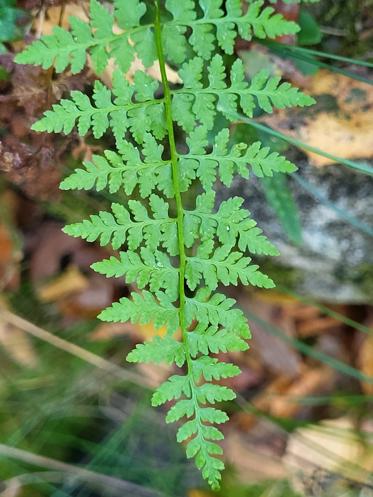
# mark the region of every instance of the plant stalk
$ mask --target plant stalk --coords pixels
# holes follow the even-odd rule
[[[172,115],[172,98],[167,77],[165,59],[162,42],[162,35],[160,15],[160,0],[155,0],[156,10],[155,27],[155,38],[164,92],[164,101],[167,127],[172,169],[172,175],[177,215],[178,246],[179,250],[179,320],[187,367],[187,373],[189,381],[191,399],[194,405],[194,412],[195,418],[198,428],[197,436],[201,442],[201,450],[204,454],[206,441],[203,434],[203,425],[200,413],[197,391],[197,386],[193,369],[193,363],[190,352],[188,340],[188,333],[185,312],[186,297],[185,296],[185,281],[186,259],[184,236],[184,210],[181,195],[179,181],[180,183],[179,158],[176,148]],[[209,454],[205,454],[206,459]]]
[[[186,327],[185,310],[185,277],[186,259],[184,237],[184,212],[179,184],[180,180],[179,159],[176,147],[172,114],[172,100],[171,93],[166,72],[166,65],[162,42],[162,37],[160,15],[160,0],[156,0],[155,37],[157,51],[164,93],[164,101],[168,138],[170,150],[172,173],[172,177],[177,215],[177,225],[179,258],[179,321],[184,343],[187,345],[186,336],[187,331]]]

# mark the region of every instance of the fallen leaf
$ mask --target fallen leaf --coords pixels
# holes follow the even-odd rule
[[[274,397],[281,396],[287,389],[291,383],[291,378],[282,375],[277,377],[272,381],[266,385],[251,399],[251,403],[254,407],[257,410],[268,413],[270,411],[271,403]],[[243,410],[233,415],[232,421],[240,430],[247,431],[251,430],[259,421],[258,415],[255,411],[251,412]]]
[[[300,356],[291,346],[280,338],[269,333],[256,322],[250,320],[250,325],[253,335],[250,346],[253,351],[259,354],[263,362],[268,368],[274,372],[291,377],[296,377],[300,372]],[[261,298],[261,295],[256,295],[249,298],[239,297],[239,304],[244,310],[246,309],[265,321],[281,328],[284,333],[288,336],[295,336],[295,330],[294,321],[287,316],[282,310],[280,306],[274,304]]]
[[[128,322],[126,323],[103,323],[98,326],[93,333],[90,334],[90,338],[94,341],[106,340],[110,340],[116,337],[122,337],[120,336],[129,337],[138,337],[139,331],[139,326]]]
[[[82,246],[82,242],[78,239],[73,238],[67,235],[62,232],[62,225],[54,222],[44,222],[39,228],[36,237],[30,239],[29,243],[32,253],[30,263],[30,273],[31,281],[35,283],[54,276],[59,273],[61,265],[61,260],[65,257],[69,256]]]
[[[20,249],[19,243],[17,243],[17,235],[11,232],[11,227],[5,224],[0,224],[0,289],[14,289],[18,287],[20,275],[19,276],[20,266],[20,262],[22,257],[22,253]]]
[[[334,96],[340,110],[349,114],[358,111],[363,111],[364,109],[373,107],[373,88],[368,84],[337,73],[322,69],[317,72],[310,82],[309,90],[314,96],[329,95]]]
[[[355,112],[349,117],[340,114],[336,115],[325,112],[321,112],[309,119],[305,125],[298,130],[297,137],[308,145],[316,147],[330,154],[349,159],[370,158],[373,156],[373,113],[371,108],[369,111],[359,111]],[[334,161],[326,157],[310,152],[305,151],[315,166],[322,166],[333,163]]]
[[[213,495],[209,492],[208,492],[201,490],[197,489],[193,489],[188,492],[188,497],[210,497]]]
[[[165,365],[149,364],[141,363],[136,365],[136,368],[139,372],[144,378],[144,384],[148,385],[152,388],[156,388],[169,378],[171,374],[172,368],[173,367]]]
[[[319,317],[310,318],[306,320],[299,323],[297,327],[297,332],[300,337],[304,338],[316,335],[335,330],[336,328],[341,326],[341,322],[332,317],[324,316],[317,316]]]
[[[59,276],[52,281],[37,288],[37,294],[42,302],[55,302],[83,291],[87,289],[89,285],[89,281],[80,271],[76,266],[68,266],[66,270]]]
[[[23,367],[32,368],[36,367],[38,363],[38,359],[29,336],[22,330],[9,323],[4,319],[2,317],[1,312],[2,308],[8,308],[5,302],[0,301],[0,346],[14,362]]]
[[[114,297],[114,285],[113,280],[108,279],[103,276],[94,273],[87,276],[87,286],[76,293],[72,293],[66,298],[58,301],[58,306],[60,311],[64,316],[74,318],[84,318],[95,319],[101,310],[111,305]]]
[[[269,412],[274,416],[288,418],[296,416],[302,409],[302,404],[297,400],[301,397],[305,397],[316,394],[325,394],[331,390],[335,382],[336,376],[333,369],[326,367],[319,367],[314,369],[306,368],[301,376],[295,380],[292,384],[279,395],[273,397],[269,397]]]

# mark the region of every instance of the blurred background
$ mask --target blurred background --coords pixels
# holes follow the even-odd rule
[[[122,324],[102,324],[95,318],[99,311],[131,290],[120,280],[109,280],[91,271],[90,264],[109,255],[104,249],[63,235],[61,228],[109,205],[114,195],[58,191],[58,183],[72,168],[112,144],[107,137],[95,142],[91,136],[37,134],[30,131],[31,124],[58,99],[73,89],[89,91],[94,75],[89,67],[77,76],[13,64],[13,56],[29,42],[59,25],[67,27],[70,14],[85,18],[88,3],[53,0],[0,0],[0,497],[209,497],[216,495],[223,497],[373,497],[373,178],[373,0],[325,0],[295,5],[278,2],[272,6],[302,26],[297,37],[278,40],[272,44],[238,42],[236,50],[244,62],[248,79],[264,67],[315,96],[318,104],[305,110],[279,111],[270,116],[257,114],[255,122],[234,125],[235,140],[249,142],[259,139],[299,165],[299,171],[290,178],[277,177],[235,182],[229,192],[217,189],[220,200],[239,193],[267,236],[279,246],[281,257],[258,261],[279,286],[272,292],[238,288],[235,295],[250,321],[253,333],[250,352],[233,354],[243,373],[229,383],[238,393],[237,400],[225,406],[232,419],[224,429],[227,467],[220,493],[211,494],[175,439],[175,428],[166,426],[162,410],[149,408],[151,391],[171,373],[168,368],[126,365],[125,355],[136,343],[156,334],[154,328]],[[108,70],[102,78],[108,83],[112,74]],[[120,193],[114,199],[126,201]]]

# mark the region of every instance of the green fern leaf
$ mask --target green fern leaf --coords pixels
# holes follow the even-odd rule
[[[108,259],[93,264],[92,267],[95,271],[108,277],[125,277],[126,283],[136,283],[141,290],[148,285],[151,292],[155,293],[162,289],[174,302],[178,297],[178,292],[177,269],[172,266],[169,257],[163,252],[155,251],[142,247],[140,255],[132,251],[120,252],[119,258],[112,256]]]
[[[198,387],[197,394],[197,398],[199,403],[204,404],[214,404],[218,402],[233,400],[236,396],[232,389],[224,386],[210,383],[205,383]]]
[[[243,338],[248,338],[247,334],[242,338],[235,332],[228,332],[225,328],[222,329],[215,326],[204,326],[199,324],[194,331],[188,333],[188,342],[190,349],[190,353],[193,358],[197,357],[198,354],[208,355],[210,353],[216,354],[221,352],[225,353],[229,351],[243,351],[248,349],[247,342]]]
[[[202,377],[207,381],[218,380],[235,377],[239,375],[241,371],[236,365],[230,363],[220,362],[218,359],[205,356],[194,360],[193,363],[193,371],[195,382],[198,383]]]
[[[315,103],[313,98],[305,94],[289,83],[281,81],[280,77],[273,77],[265,70],[260,71],[249,83],[245,80],[243,65],[241,60],[237,59],[232,66],[230,74],[230,86],[226,84],[225,67],[221,55],[215,55],[208,68],[209,78],[209,85],[201,88],[202,72],[196,69],[203,65],[202,59],[194,59],[184,64],[180,74],[184,78],[184,87],[175,91],[173,102],[173,109],[177,118],[178,124],[182,126],[185,131],[189,132],[194,128],[189,122],[191,113],[195,114],[195,119],[210,129],[218,110],[229,120],[235,119],[235,114],[241,110],[247,117],[252,117],[257,106],[264,111],[271,113],[274,107],[281,109],[294,106],[304,107]],[[194,77],[184,76],[191,71]],[[188,121],[186,117],[182,119],[183,115],[188,117]]]
[[[16,63],[39,65],[46,69],[54,66],[57,72],[62,72],[70,66],[72,74],[76,74],[83,70],[88,55],[90,56],[95,69],[98,74],[102,73],[108,65],[110,59],[114,59],[116,64],[123,72],[127,72],[136,55],[143,61],[146,66],[150,66],[156,58],[154,35],[149,26],[139,27],[139,21],[145,13],[145,4],[136,0],[115,1],[115,16],[119,25],[124,31],[120,33],[114,32],[114,16],[96,0],[90,0],[89,22],[87,23],[75,17],[70,17],[71,33],[59,27],[55,27],[52,34],[35,41],[16,57]]]
[[[213,191],[197,196],[196,207],[195,211],[186,211],[184,224],[185,230],[184,234],[186,246],[193,246],[195,240],[199,238],[203,241],[212,239],[216,236],[221,244],[233,246],[237,243],[239,248],[243,253],[247,250],[253,254],[272,255],[279,255],[278,249],[263,235],[261,230],[256,226],[256,222],[251,219],[249,211],[241,208],[244,201],[241,197],[234,197],[221,203],[217,212],[213,211],[215,200],[215,196]]]
[[[257,265],[251,264],[251,258],[243,256],[242,252],[232,251],[231,245],[224,245],[217,248],[214,252],[214,242],[210,240],[201,244],[198,249],[196,256],[188,258],[186,269],[186,279],[191,290],[195,290],[203,277],[207,287],[211,290],[215,290],[221,281],[226,287],[231,284],[236,285],[240,282],[245,285],[251,284],[263,288],[274,288],[274,283],[270,278],[259,271]]]
[[[171,400],[180,398],[183,395],[190,397],[191,395],[190,381],[188,376],[178,375],[173,375],[165,382],[161,386],[157,388],[152,397],[152,404],[154,407],[162,405]]]
[[[185,352],[182,343],[169,336],[162,338],[157,336],[151,341],[146,342],[142,344],[138,344],[135,349],[130,352],[127,356],[127,361],[134,363],[166,363],[171,364],[176,363],[177,366],[182,367],[185,361]]]
[[[230,186],[232,182],[234,175],[238,174],[247,179],[249,178],[249,171],[252,170],[257,177],[272,176],[274,172],[291,173],[297,169],[295,165],[276,152],[271,152],[269,147],[263,147],[260,142],[255,142],[248,147],[246,144],[240,143],[233,146],[230,150],[228,149],[229,137],[229,129],[223,129],[217,134],[212,152],[207,154],[206,149],[209,145],[207,137],[208,129],[202,126],[196,128],[190,133],[187,142],[191,153],[180,156],[183,168],[195,171],[195,176],[199,178],[205,191],[209,191],[215,182],[218,172],[222,183],[226,186]]]
[[[217,326],[222,326],[230,332],[235,331],[243,336],[249,336],[249,330],[247,322],[242,311],[233,307],[235,303],[234,299],[225,297],[223,294],[214,293],[212,296],[210,291],[206,288],[202,288],[197,291],[195,297],[186,299],[186,313],[187,321],[190,325],[196,319],[203,325],[207,326],[210,324]]]
[[[144,159],[140,158],[139,150],[126,140],[118,144],[118,153],[108,150],[104,151],[104,157],[93,154],[92,161],[84,163],[84,169],[78,168],[69,176],[63,180],[60,186],[61,190],[87,190],[94,189],[98,191],[108,188],[111,193],[117,193],[122,187],[127,195],[131,195],[138,185],[141,198],[147,198],[155,190],[162,192],[170,199],[174,195],[170,160],[162,160],[163,147],[159,145],[151,134],[145,133],[143,139],[143,151]]]
[[[175,333],[179,326],[179,322],[177,309],[172,303],[165,293],[159,292],[155,296],[150,292],[144,291],[141,293],[132,293],[130,298],[121,298],[119,302],[115,302],[112,306],[102,311],[98,316],[102,321],[111,322],[127,322],[145,324],[153,323],[156,329],[166,326],[169,334]]]
[[[54,66],[57,72],[62,72],[70,66],[73,75],[82,71],[89,55],[98,74],[102,73],[112,58],[123,72],[127,72],[136,55],[140,58],[146,67],[150,67],[157,57],[153,25],[140,25],[141,20],[146,13],[146,4],[138,0],[114,1],[114,16],[96,0],[90,0],[89,22],[85,22],[75,17],[70,18],[71,32],[55,26],[53,33],[33,42],[21,53],[17,55],[16,61],[21,64],[39,65],[46,69]],[[173,17],[172,21],[163,24],[162,40],[166,54],[171,61],[178,64],[185,60],[188,46],[188,41],[198,55],[208,60],[215,49],[215,39],[222,50],[229,54],[233,53],[235,40],[238,35],[249,41],[253,35],[259,38],[273,38],[283,35],[295,34],[300,28],[294,23],[286,20],[271,7],[263,8],[263,1],[259,0],[250,4],[248,11],[244,14],[236,0],[227,1],[227,13],[221,9],[223,0],[211,2],[207,0],[200,1],[204,16],[197,19],[194,2],[183,2],[167,1],[166,6]],[[119,25],[121,32],[113,29],[115,20]],[[187,38],[187,28],[191,28],[192,34]]]
[[[240,3],[235,0],[228,0],[226,7],[226,14],[223,9],[223,0],[200,0],[199,4],[203,12],[202,17],[197,18],[193,2],[177,2],[174,0],[166,2],[166,7],[173,16],[172,24],[191,28],[192,32],[188,39],[184,35],[174,40],[182,45],[183,52],[187,51],[187,40],[198,55],[208,60],[215,49],[215,41],[225,53],[232,54],[235,40],[238,36],[250,41],[254,35],[260,38],[275,37],[287,34],[294,34],[299,31],[299,27],[293,22],[285,20],[280,14],[275,13],[272,7],[262,8],[264,2],[260,0],[250,3],[247,13],[243,13]],[[178,59],[178,63],[183,61]]]
[[[127,0],[124,2],[121,0],[114,0],[115,14],[119,27],[125,30],[132,28],[136,28],[140,25],[140,21],[146,12],[146,7],[145,3],[139,0]]]
[[[62,99],[59,104],[53,105],[52,110],[45,111],[44,116],[32,126],[33,131],[44,132],[42,131],[69,134],[76,125],[78,132],[83,137],[91,128],[95,138],[100,138],[110,128],[120,144],[127,130],[131,129],[136,140],[142,142],[147,132],[157,127],[158,136],[160,132],[159,127],[154,124],[151,115],[147,112],[149,106],[158,106],[158,112],[162,112],[162,102],[152,98],[158,83],[148,76],[135,78],[135,83],[132,87],[126,82],[120,73],[115,72],[112,91],[100,82],[96,80],[93,95],[94,106],[86,95],[79,91],[72,91],[70,100]],[[140,110],[143,115],[141,126],[137,126]],[[135,94],[136,100],[132,101]]]
[[[111,243],[114,249],[118,249],[127,242],[130,250],[135,250],[145,241],[146,246],[155,251],[163,241],[164,246],[170,249],[171,255],[175,255],[175,250],[167,237],[170,232],[169,224],[174,224],[174,221],[168,217],[168,204],[162,199],[153,194],[150,198],[153,217],[150,219],[147,209],[138,201],[129,201],[129,211],[120,204],[113,203],[111,207],[112,213],[108,212],[100,211],[98,215],[92,215],[89,220],[85,220],[79,223],[72,224],[65,227],[64,231],[71,236],[76,237],[80,237],[90,242],[99,240],[102,247]]]

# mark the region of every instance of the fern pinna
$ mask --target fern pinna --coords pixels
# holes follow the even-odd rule
[[[130,362],[174,363],[180,370],[158,388],[151,399],[154,406],[168,404],[167,422],[181,421],[176,440],[185,443],[188,457],[193,458],[211,487],[218,487],[223,469],[222,449],[216,442],[223,439],[223,434],[215,425],[227,422],[227,414],[212,405],[234,399],[234,392],[218,380],[239,375],[239,367],[213,356],[218,353],[247,350],[250,331],[243,312],[235,307],[235,301],[216,291],[218,285],[242,284],[270,288],[275,285],[252,261],[248,254],[277,255],[277,250],[267,239],[242,205],[244,200],[235,196],[216,207],[213,187],[218,179],[228,187],[236,174],[248,179],[251,173],[260,177],[295,171],[295,165],[258,143],[231,145],[229,129],[219,130],[210,142],[218,114],[233,122],[239,112],[251,117],[257,108],[270,113],[274,107],[305,106],[313,104],[313,99],[263,70],[250,81],[246,80],[241,59],[231,61],[236,38],[269,38],[296,33],[299,26],[286,20],[261,0],[251,1],[244,8],[239,0],[172,0],[145,2],[138,0],[114,0],[113,9],[91,0],[89,22],[70,18],[71,32],[55,26],[53,34],[35,41],[16,57],[17,62],[79,73],[84,67],[88,57],[99,75],[112,59],[116,67],[110,89],[97,79],[91,98],[77,90],[54,106],[32,127],[37,132],[70,133],[75,126],[81,136],[91,132],[97,140],[107,132],[114,134],[117,148],[95,156],[62,182],[61,189],[108,190],[113,193],[123,189],[130,198],[126,206],[114,202],[109,212],[98,212],[82,222],[66,226],[65,233],[121,250],[118,255],[93,264],[94,270],[109,277],[124,277],[129,284],[135,283],[138,290],[100,313],[100,319],[113,322],[154,323],[156,328],[167,327],[167,334],[137,346],[127,357]],[[131,84],[123,77],[136,57],[142,61],[145,71],[137,71]],[[185,195],[199,181],[200,189],[191,208],[185,208]],[[181,83],[173,86],[168,82],[167,63],[178,69]],[[156,63],[160,66],[161,82],[151,77],[145,69]],[[184,139],[175,139],[176,130]]]

